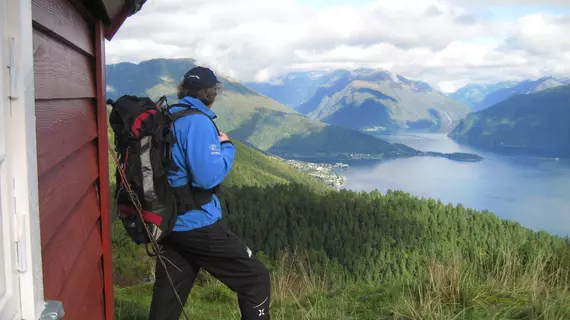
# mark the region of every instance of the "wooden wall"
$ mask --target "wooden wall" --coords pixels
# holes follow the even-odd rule
[[[67,0],[32,0],[37,141],[40,213],[45,300],[62,300],[66,315],[65,319],[112,319],[112,288],[110,280],[110,242],[108,230],[108,211],[105,204],[101,205],[100,176],[103,171],[103,182],[108,178],[101,168],[107,168],[107,163],[102,165],[100,152],[101,142],[98,138],[98,119],[101,98],[97,99],[97,80],[100,76],[96,69],[102,64],[98,52],[102,52],[95,22],[90,22]]]

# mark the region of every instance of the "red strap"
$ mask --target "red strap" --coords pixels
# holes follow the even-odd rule
[[[142,211],[143,219],[158,226],[160,226],[162,222],[162,217],[158,215],[155,213],[148,211]],[[137,213],[136,209],[127,205],[119,205],[118,207],[120,211],[136,215]]]
[[[140,133],[140,129],[143,121],[150,116],[156,113],[158,111],[156,110],[147,110],[139,115],[134,121],[132,127],[132,131],[137,138],[139,137]]]

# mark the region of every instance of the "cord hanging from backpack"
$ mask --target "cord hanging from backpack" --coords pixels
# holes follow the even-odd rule
[[[144,228],[150,240],[150,242],[156,254],[157,258],[160,262],[165,271],[165,272],[174,292],[175,295],[181,307],[186,320],[190,320],[190,319],[184,308],[184,304],[181,299],[176,289],[173,281],[167,269],[166,264],[164,260],[168,261],[176,267],[174,264],[164,257],[161,254],[160,246],[154,238],[145,222],[143,224]],[[142,206],[139,201],[137,196],[134,193],[124,174],[123,170],[118,170],[122,181],[124,184],[125,188],[128,192],[132,202],[141,220],[141,221],[145,221],[143,219]],[[109,151],[113,158],[113,160],[117,166],[119,166],[119,162],[115,154],[110,145],[108,146]],[[147,251],[148,253],[148,246]]]

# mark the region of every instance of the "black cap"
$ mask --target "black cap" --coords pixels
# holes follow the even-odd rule
[[[185,86],[189,88],[202,89],[210,88],[216,86],[216,84],[221,83],[217,79],[213,71],[208,68],[198,66],[189,70],[184,76],[184,82]]]

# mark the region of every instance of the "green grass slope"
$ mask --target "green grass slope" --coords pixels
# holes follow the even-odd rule
[[[296,111],[250,89],[233,79],[221,78],[225,89],[212,108],[219,117],[216,121],[221,130],[234,137],[249,143],[264,151],[268,151],[281,156],[292,155],[307,159],[315,156],[313,149],[319,149],[319,158],[323,154],[332,158],[343,159],[354,153],[363,153],[370,154],[377,158],[383,158],[398,154],[406,155],[410,154],[378,138],[356,131],[351,131],[341,127],[333,126],[305,117]],[[176,102],[176,86],[187,70],[194,66],[194,61],[190,59],[156,59],[142,62],[140,64],[124,63],[107,66],[107,97],[114,99],[123,94],[147,95],[154,99],[166,94],[171,104]],[[327,143],[334,139],[336,143]]]
[[[333,191],[318,195],[301,186],[288,185],[265,188],[236,188],[229,199],[235,208],[226,220],[226,224],[245,239],[250,247],[259,254],[270,270],[272,279],[272,319],[525,319],[567,319],[570,315],[570,247],[566,240],[541,232],[535,232],[509,221],[502,220],[490,213],[477,211],[431,199],[421,199],[402,192],[390,191],[386,194]],[[193,319],[239,319],[236,296],[224,285],[203,272],[185,308]],[[145,319],[150,302],[152,283],[148,280],[136,286],[117,289],[116,311],[119,319]]]
[[[570,102],[570,85],[547,89],[533,94],[524,94],[516,95],[491,107],[472,114],[462,121],[449,136],[458,142],[465,143],[475,146],[492,150],[516,153],[525,153],[553,157],[570,157]]]

